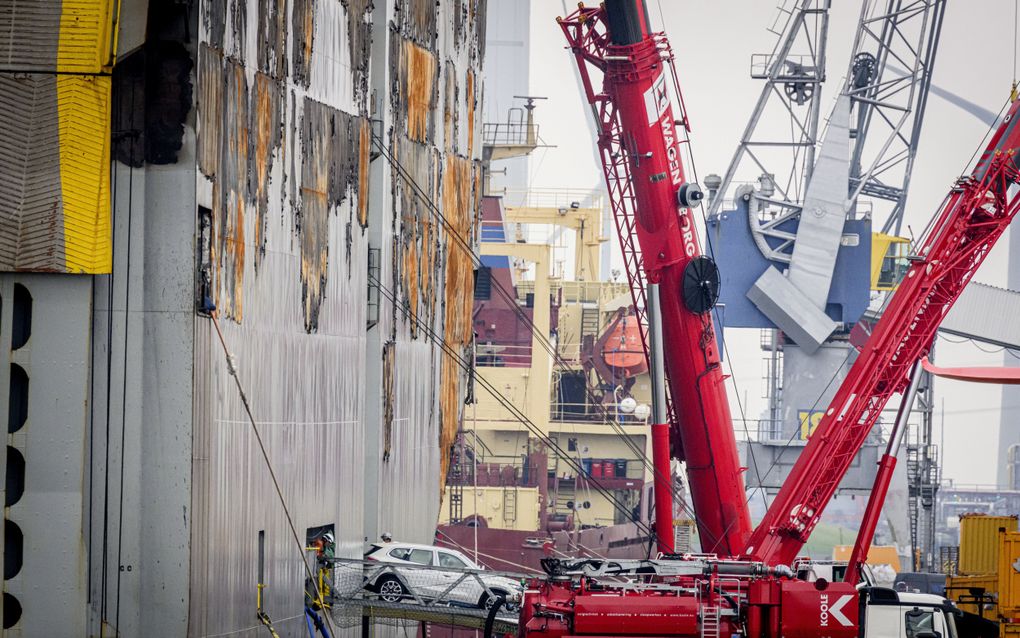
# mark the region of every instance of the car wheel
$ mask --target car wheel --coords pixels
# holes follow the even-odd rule
[[[490,610],[494,604],[497,604],[502,597],[503,600],[503,608],[509,611],[513,609],[513,605],[506,601],[508,593],[502,590],[496,589],[492,589],[492,596],[483,592],[479,602],[479,607],[486,610]]]
[[[379,580],[376,589],[381,600],[387,602],[398,602],[407,596],[407,590],[403,583],[395,576],[389,575]]]

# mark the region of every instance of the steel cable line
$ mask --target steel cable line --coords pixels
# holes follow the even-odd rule
[[[454,229],[444,214],[417,183],[400,161],[390,153],[379,136],[373,133],[372,139],[380,153],[397,171],[405,182],[414,190],[417,197],[433,215],[439,219],[448,235],[453,237],[458,245],[462,248],[476,266],[482,266],[481,259],[466,240]],[[610,427],[620,435],[625,443],[634,453],[637,460],[657,478],[668,483],[675,502],[680,503],[683,510],[696,522],[700,522],[695,512],[672,484],[672,477],[665,477],[658,471],[642,449],[638,448],[631,437],[600,403],[592,388],[586,383],[585,387],[586,393],[598,412]],[[556,348],[518,305],[516,298],[497,281],[492,280],[492,287],[538,340],[543,349],[552,356],[555,362],[565,370],[573,372],[577,371],[564,360]]]

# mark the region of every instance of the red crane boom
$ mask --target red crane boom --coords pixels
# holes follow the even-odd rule
[[[650,31],[645,0],[609,0],[599,7],[581,8],[559,22],[576,59],[588,102],[592,106],[599,132],[598,145],[633,297],[643,329],[647,325],[645,283],[658,284],[667,384],[676,409],[672,411],[674,453],[685,460],[703,551],[734,556],[746,545],[751,526],[711,313],[717,293],[718,278],[714,262],[702,254],[690,206],[700,200],[700,189],[686,182],[680,144],[686,141],[687,125],[679,92],[680,116],[676,118],[669,95],[667,67],[672,72],[672,52],[664,35]],[[671,511],[666,510],[669,477],[668,450],[655,450],[657,527],[661,550],[673,548],[664,526],[671,528]],[[602,88],[596,92],[591,74],[594,70],[602,75]],[[661,446],[662,437],[653,437]]]
[[[1016,154],[1020,145],[1020,128],[1017,123],[1020,101],[1014,101],[970,175],[958,179],[945,201],[906,274],[781,489],[748,543],[744,555],[769,564],[790,564],[801,549],[891,396],[906,389],[911,368],[928,353],[940,323],[1020,208],[1017,185],[1020,181]],[[891,467],[883,467],[883,476],[891,477]],[[884,465],[895,464],[894,459],[883,459]],[[870,543],[870,538],[858,538],[859,543]]]

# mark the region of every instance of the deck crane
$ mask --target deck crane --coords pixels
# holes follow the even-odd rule
[[[581,80],[598,127],[598,146],[646,354],[648,349],[647,301],[658,302],[667,385],[675,409],[665,410],[673,427],[667,429],[665,415],[657,415],[653,429],[653,463],[655,467],[656,531],[660,551],[673,550],[668,437],[673,436],[673,455],[686,461],[689,485],[704,550],[733,556],[743,548],[752,531],[711,312],[718,295],[718,271],[713,260],[702,253],[691,207],[702,199],[698,185],[687,182],[681,154],[689,127],[672,64],[673,54],[664,35],[652,32],[645,0],[614,0],[601,7],[583,7],[559,22],[578,64]],[[669,94],[672,83],[680,100],[675,114]],[[602,89],[596,89],[593,79],[593,74],[602,74]],[[653,383],[662,379],[662,370],[653,371]]]
[[[892,449],[884,458],[844,582],[799,577],[791,566],[859,448],[893,393],[910,395],[914,369],[929,349],[939,323],[1020,208],[1020,126],[1020,100],[1013,101],[969,175],[958,179],[916,252],[906,276],[773,504],[742,550],[732,551],[735,537],[717,554],[672,556],[650,560],[546,560],[547,579],[532,583],[522,606],[520,635],[530,638],[629,635],[729,638],[736,635],[769,638],[834,638],[938,635],[956,638],[953,606],[940,596],[904,594],[858,582],[859,566],[867,551],[896,457]],[[731,469],[737,452],[716,444],[733,437],[729,419],[709,420],[677,383],[695,347],[707,358],[695,361],[697,374],[708,374],[706,338],[712,327],[684,298],[697,296],[669,271],[680,263],[686,271],[699,258],[696,241],[683,236],[684,225],[692,227],[681,169],[670,164],[678,154],[668,98],[662,103],[657,89],[670,49],[661,34],[650,33],[643,0],[609,0],[598,8],[581,8],[560,22],[580,66],[587,96],[602,124],[599,142],[618,226],[637,235],[649,284],[662,286],[665,352],[687,358],[669,360],[670,387],[682,413],[694,409],[704,430],[690,433],[691,421],[678,420],[689,464],[692,441],[720,455],[690,487],[699,516],[730,512],[746,498],[743,493],[732,495],[735,501],[717,500],[721,468]],[[595,93],[584,66],[589,65],[604,72],[602,93]],[[718,397],[716,386],[695,386],[698,391]],[[665,181],[669,189],[647,188]],[[695,278],[695,291],[708,279]],[[679,208],[668,196],[679,193]]]

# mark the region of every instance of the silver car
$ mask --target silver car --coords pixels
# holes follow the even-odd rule
[[[460,552],[444,547],[395,542],[372,545],[365,555],[365,560],[391,564],[391,569],[367,569],[365,587],[378,595],[381,600],[388,602],[419,598],[429,604],[448,604],[489,609],[499,597],[505,598],[505,609],[512,611],[519,608],[524,588],[518,580],[495,574],[476,573],[485,569]]]

